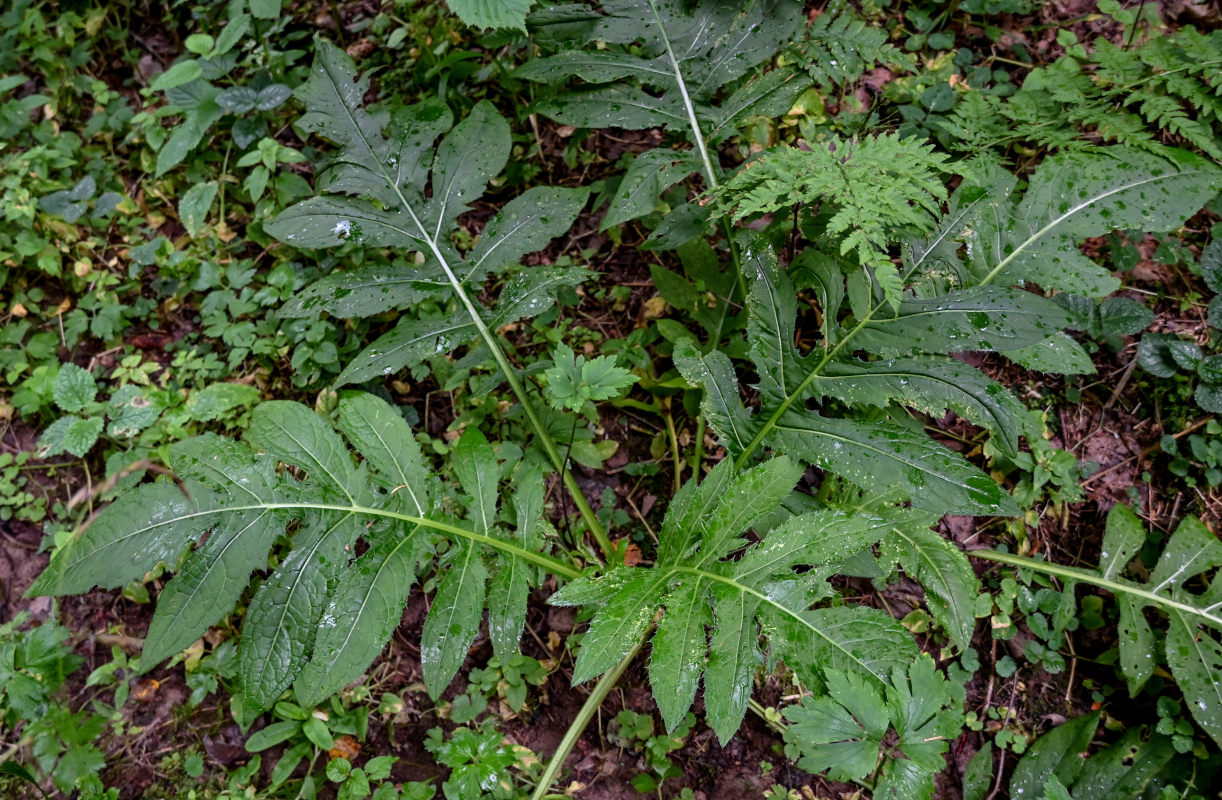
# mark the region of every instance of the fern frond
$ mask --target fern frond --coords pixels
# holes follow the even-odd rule
[[[915,59],[890,43],[886,32],[847,12],[821,14],[808,31],[808,38],[799,49],[808,73],[821,88],[828,89],[856,81],[875,66],[883,65],[909,71],[916,68]]]
[[[833,210],[826,227],[828,235],[841,239],[841,254],[855,253],[862,264],[877,267],[887,263],[886,246],[907,234],[928,232],[933,228],[946,195],[942,175],[946,170],[947,157],[920,140],[899,138],[895,133],[855,140],[830,139],[807,149],[784,146],[773,148],[745,165],[711,195],[714,212],[730,211],[735,219],[772,212],[797,204],[828,203]]]
[[[1021,141],[1051,152],[1090,149],[1099,140],[1157,151],[1161,132],[1177,135],[1217,160],[1222,160],[1222,143],[1216,127],[1222,114],[1222,31],[1205,34],[1188,27],[1130,50],[1101,39],[1085,59],[1063,56],[1052,64],[1031,70],[1019,91],[1005,98],[968,91],[948,117],[931,122],[945,134],[943,140],[950,149],[972,153],[983,147],[1005,147]]]

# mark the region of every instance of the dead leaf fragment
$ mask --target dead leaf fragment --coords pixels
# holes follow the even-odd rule
[[[330,759],[344,758],[352,762],[360,752],[360,743],[351,735],[345,734],[335,738],[334,745],[328,753]]]

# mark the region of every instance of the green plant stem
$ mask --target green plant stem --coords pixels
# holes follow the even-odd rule
[[[224,507],[182,516],[177,519],[202,518],[217,514],[261,510],[316,510],[346,512],[357,515],[387,518],[480,543],[539,566],[552,573],[570,580],[581,576],[581,571],[574,566],[518,545],[511,541],[473,532],[453,525],[435,520],[357,504],[302,503],[266,503]]]
[[[676,495],[679,491],[682,484],[682,462],[679,448],[679,444],[672,414],[668,411],[665,416],[668,433],[671,443],[673,466],[674,471],[673,490]]]
[[[707,191],[719,188],[719,180],[701,127],[696,112],[667,32],[661,20],[654,0],[649,0],[649,5],[666,51],[675,81],[681,95],[691,130],[693,142],[701,159]],[[736,269],[736,277],[741,293],[746,297],[745,279],[742,273],[740,256],[733,238],[729,219],[723,217],[722,225],[729,244]]]
[[[697,480],[701,479],[701,468],[704,456],[704,438],[706,430],[706,422],[703,416],[699,416],[697,420],[696,437],[694,457],[694,463],[692,464],[693,476]]]
[[[694,143],[703,163],[706,181],[709,189],[716,189],[719,185],[697,116],[670,40],[665,27],[662,22],[654,0],[648,0],[650,9],[652,13],[667,54],[677,86],[680,92],[692,131]]]
[[[748,699],[748,708],[754,713],[770,728],[776,733],[784,735],[787,729],[784,724],[773,719],[768,714],[768,709],[753,698]]]
[[[764,439],[779,422],[780,418],[805,391],[826,366],[863,327],[870,322],[874,315],[882,308],[888,304],[884,301],[872,307],[862,319],[833,347],[827,351],[794,392],[790,393],[760,429],[735,462],[735,470],[741,470],[755,450],[760,446]]]
[[[969,556],[1038,572],[1099,587],[1115,594],[1126,594],[1140,598],[1150,604],[1172,609],[1189,616],[1205,621],[1217,628],[1222,629],[1222,617],[1211,609],[1201,609],[1168,596],[1147,590],[1131,583],[1108,579],[1095,572],[1079,568],[1060,565],[1017,555],[986,549],[967,551]]]
[[[648,631],[616,667],[603,675],[579,711],[577,716],[569,727],[539,780],[529,800],[541,800],[548,792],[552,784],[556,779],[564,763],[592,718],[594,717],[605,698],[618,681],[622,674],[635,659],[648,636]]]
[[[219,219],[221,225],[225,225],[225,180],[218,180],[219,192]],[[231,139],[226,149],[222,164],[221,173],[222,177],[227,174],[227,170],[228,160],[232,151],[233,143]]]
[[[744,302],[748,296],[748,289],[742,267],[742,257],[733,234],[732,224],[728,216],[723,216],[721,222],[724,234],[728,243],[736,276],[736,283]],[[714,348],[721,342],[713,342]]]

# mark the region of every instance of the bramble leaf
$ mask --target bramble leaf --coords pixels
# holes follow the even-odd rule
[[[447,6],[466,24],[474,27],[487,28],[507,28],[526,31],[525,22],[527,13],[535,0],[447,0]]]

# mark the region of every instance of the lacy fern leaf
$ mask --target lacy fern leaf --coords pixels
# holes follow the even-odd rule
[[[799,259],[822,304],[824,340],[812,353],[802,354],[795,346],[794,321],[798,306],[792,283],[765,242],[743,239],[744,269],[750,280],[747,301],[749,355],[759,376],[759,414],[742,406],[729,357],[717,351],[703,353],[689,339],[677,343],[674,361],[688,382],[705,390],[702,408],[711,427],[740,463],[763,445],[836,473],[872,492],[908,497],[918,506],[943,513],[988,514],[1016,512],[1014,503],[992,480],[959,457],[900,423],[843,418],[827,400],[886,408],[891,403],[934,414],[948,408],[991,430],[1009,453],[1018,449],[1019,405],[1006,391],[972,368],[945,356],[967,350],[995,351],[1051,371],[1089,368],[1089,358],[1063,332],[1074,320],[1060,305],[1011,285],[1023,283],[1099,296],[1115,288],[1115,279],[1076,249],[1081,237],[1102,235],[1115,227],[1168,230],[1183,223],[1216,193],[1220,170],[1186,151],[1166,150],[1157,155],[1115,147],[1093,158],[1071,152],[1049,159],[1033,175],[1025,195],[1015,200],[1013,177],[987,171],[964,183],[949,200],[949,212],[925,239],[908,242],[902,274],[907,293],[898,304],[858,269],[847,276],[831,259]]]
[[[912,57],[889,43],[887,33],[846,11],[822,13],[813,23],[799,49],[807,71],[822,89],[831,89],[856,81],[875,65],[886,65],[902,70],[913,70],[916,65]]]
[[[710,196],[714,213],[729,211],[736,220],[797,205],[827,204],[832,208],[826,224],[826,235],[840,240],[841,254],[855,253],[860,263],[886,273],[880,280],[889,298],[898,302],[900,282],[886,255],[887,246],[906,236],[932,231],[947,195],[943,180],[947,157],[920,140],[899,138],[895,133],[855,140],[832,139],[810,147],[777,146],[746,164]]]
[[[1222,31],[1203,34],[1189,27],[1154,38],[1136,48],[1118,46],[1100,37],[1089,54],[1065,55],[1048,66],[1031,69],[1017,93],[1004,97],[968,90],[949,116],[932,124],[946,134],[942,139],[951,150],[967,153],[1024,142],[1049,150],[1094,150],[1099,139],[1138,148],[1158,148],[1161,130],[1178,136],[1215,159],[1222,159],[1222,143],[1216,130],[1222,117],[1222,100],[1218,97],[1222,81]]]

